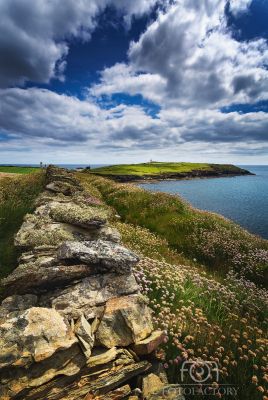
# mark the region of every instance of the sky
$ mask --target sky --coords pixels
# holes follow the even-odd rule
[[[113,164],[146,162],[151,159],[164,162],[194,162],[229,163],[240,165],[268,164],[268,0],[0,0],[0,164],[30,163],[87,164]]]

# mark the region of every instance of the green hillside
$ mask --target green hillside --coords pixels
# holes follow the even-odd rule
[[[189,173],[195,171],[205,172],[206,171],[216,172],[225,171],[235,172],[239,173],[243,171],[242,169],[233,165],[215,164],[191,163],[142,163],[140,164],[128,164],[114,165],[98,168],[91,170],[91,172],[95,174],[108,175],[133,175],[137,176],[150,175],[155,175],[155,176],[164,174],[168,175],[184,173]]]

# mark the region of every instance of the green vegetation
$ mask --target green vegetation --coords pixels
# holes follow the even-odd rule
[[[129,164],[115,165],[93,169],[91,173],[95,174],[108,175],[153,175],[186,173],[194,171],[213,171],[220,172],[220,170],[237,171],[238,173],[241,169],[233,165],[210,164],[192,163],[143,163],[141,164]]]
[[[179,197],[161,193],[153,194],[131,184],[120,184],[98,176],[77,174],[84,183],[87,192],[101,201],[105,201],[113,212],[121,216],[119,222],[114,216],[114,226],[120,231],[123,245],[140,254],[141,259],[134,271],[141,293],[149,298],[155,329],[167,330],[166,340],[161,346],[166,353],[165,366],[170,383],[181,383],[181,370],[184,366],[183,382],[184,388],[188,386],[187,399],[205,400],[209,394],[213,398],[244,400],[267,400],[268,376],[267,372],[268,348],[267,328],[268,318],[268,291],[262,286],[251,281],[260,282],[267,285],[268,255],[268,241],[250,234],[232,222],[216,214],[197,210]],[[213,371],[215,362],[219,369],[219,381]],[[223,388],[236,388],[228,395],[224,394]],[[193,362],[197,364],[191,371],[196,381],[191,378],[189,370]],[[204,377],[201,371],[202,362],[197,360],[205,360]],[[208,377],[205,381],[197,385],[198,380]],[[187,372],[186,360],[190,361]],[[210,366],[211,377],[206,367]]]
[[[29,174],[34,173],[41,170],[40,169],[40,168],[22,167],[10,167],[0,166],[0,172],[8,173],[25,174]]]
[[[13,243],[15,234],[17,233],[23,221],[24,216],[28,213],[32,212],[34,202],[40,192],[43,191],[45,174],[38,173],[30,174],[25,176],[13,178],[4,178],[0,180],[0,252],[0,279],[5,277],[13,271],[18,266],[17,259],[23,251],[15,248]]]
[[[166,240],[170,249],[177,253],[177,261],[199,266],[205,265],[211,271],[224,278],[231,267],[243,277],[258,283],[268,285],[268,241],[251,234],[231,221],[217,214],[195,209],[178,195],[170,195],[162,192],[151,193],[139,187],[129,184],[119,184],[108,179],[91,175],[80,174],[82,179],[93,184],[98,189],[107,205],[113,207],[120,216],[122,222],[146,228],[151,232],[157,234],[161,239]],[[169,262],[175,260],[170,258]]]
[[[134,271],[142,295],[147,296],[152,310],[155,329],[167,330],[166,340],[161,346],[166,353],[165,366],[170,383],[181,383],[181,369],[186,359],[197,365],[192,371],[197,383],[201,376],[200,359],[207,363],[216,362],[220,371],[217,383],[215,373],[204,382],[195,387],[199,394],[187,394],[187,400],[198,399],[205,400],[209,392],[213,398],[244,400],[263,400],[268,389],[268,339],[267,335],[268,313],[268,291],[262,285],[267,287],[268,255],[268,241],[251,234],[232,222],[216,214],[197,210],[178,196],[161,193],[150,193],[139,187],[129,184],[119,184],[99,176],[81,173],[77,175],[82,181],[89,206],[107,208],[113,215],[112,224],[121,232],[122,244],[141,255],[141,259]],[[18,178],[7,178],[0,181],[0,236],[1,244],[0,257],[1,277],[7,276],[17,265],[16,259],[22,252],[14,249],[13,236],[19,229],[25,214],[31,211],[35,198],[43,190],[44,174],[37,173]],[[193,389],[195,383],[186,370],[183,377],[183,384]],[[222,388],[234,388],[238,391],[227,396],[217,390],[218,384]],[[145,297],[140,297],[141,302],[147,301]],[[208,375],[206,367],[203,378]],[[211,364],[211,370],[216,366]]]

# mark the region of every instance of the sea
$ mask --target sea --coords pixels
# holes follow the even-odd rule
[[[250,175],[230,177],[212,178],[187,180],[165,181],[154,183],[139,184],[139,186],[151,191],[160,191],[172,194],[179,194],[197,209],[211,211],[222,215],[227,218],[232,220],[250,232],[259,235],[268,240],[268,165],[237,165],[245,169],[256,175]],[[74,170],[79,167],[85,168],[88,164],[55,164],[60,167]],[[107,164],[90,164],[91,169],[109,165]],[[16,166],[24,166],[39,167],[39,164],[16,164]]]
[[[91,169],[95,168],[99,168],[105,166],[112,165],[110,164],[53,164],[62,168],[71,169],[69,170],[74,170],[77,168],[85,168],[90,165],[90,166]],[[40,163],[38,164],[0,164],[0,166],[12,166],[29,167],[40,167]],[[45,166],[45,163],[43,163],[43,166]],[[47,165],[48,167],[48,164]]]

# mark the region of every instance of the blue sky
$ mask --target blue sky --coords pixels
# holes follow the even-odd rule
[[[54,0],[1,0],[0,8],[0,163],[60,163],[103,164],[145,162],[151,159],[160,161],[218,162],[240,164],[267,164],[268,112],[268,0]]]

